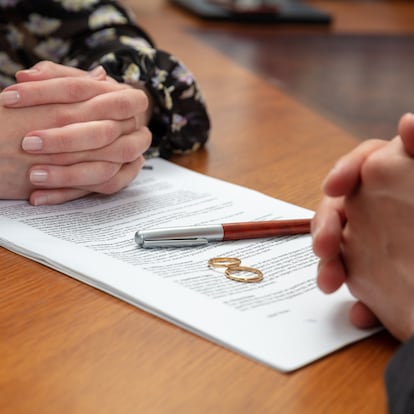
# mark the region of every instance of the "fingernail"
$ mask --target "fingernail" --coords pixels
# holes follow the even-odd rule
[[[23,150],[28,151],[37,151],[42,149],[43,147],[43,142],[41,138],[37,136],[27,136],[23,138],[22,145]]]
[[[38,196],[32,197],[31,201],[32,205],[37,206],[44,205],[48,204],[48,197],[45,195],[40,195],[42,196]]]
[[[326,184],[331,178],[332,176],[336,174],[341,170],[343,163],[342,164],[342,159],[339,159],[329,171],[325,177],[322,182],[322,189],[324,189]]]
[[[318,238],[320,231],[320,226],[316,226],[316,225],[312,228],[311,235],[312,241],[313,241]]]
[[[39,73],[39,70],[38,69],[33,67],[33,68],[21,70],[20,69],[19,73],[23,73],[31,75],[31,74],[35,74]]]
[[[4,91],[0,93],[0,104],[3,105],[12,105],[18,103],[20,99],[20,96],[18,92],[16,91]]]
[[[48,171],[39,169],[38,170],[34,169],[30,172],[30,181],[34,184],[39,183],[43,183],[47,181],[48,179]]]
[[[98,78],[102,76],[102,75],[106,75],[106,73],[103,67],[101,66],[97,66],[92,70],[88,72],[88,75],[93,78]]]

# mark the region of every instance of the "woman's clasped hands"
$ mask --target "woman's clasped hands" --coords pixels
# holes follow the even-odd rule
[[[112,194],[127,186],[138,174],[144,162],[143,154],[150,146],[151,134],[146,125],[149,117],[149,99],[144,91],[115,81],[107,75],[101,66],[90,72],[48,62],[40,62],[30,69],[16,73],[17,83],[0,92],[0,148],[0,199],[28,199],[32,205],[56,204],[75,199],[90,193]]]

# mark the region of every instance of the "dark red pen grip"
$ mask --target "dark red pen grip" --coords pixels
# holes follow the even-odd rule
[[[294,219],[290,220],[263,221],[240,223],[232,223],[222,224],[224,232],[223,240],[235,240],[255,238],[280,236],[284,235],[305,234],[310,232],[310,225],[311,219]]]

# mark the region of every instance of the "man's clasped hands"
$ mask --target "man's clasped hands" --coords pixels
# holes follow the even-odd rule
[[[313,250],[320,260],[317,279],[320,290],[331,294],[345,283],[357,300],[350,310],[350,320],[359,328],[368,328],[374,326],[379,322],[401,341],[405,341],[414,335],[414,256],[413,251],[414,229],[414,115],[406,114],[401,119],[399,125],[399,135],[390,141],[376,140],[367,140],[339,160],[327,176],[323,184],[324,197],[312,221]]]
[[[17,83],[4,89],[0,94],[0,199],[28,199],[32,205],[56,204],[75,199],[92,192],[107,194],[115,193],[130,183],[138,173],[144,162],[143,154],[151,145],[151,134],[147,127],[150,108],[149,99],[145,91],[117,82],[109,77],[100,65],[90,72],[44,61],[16,74]]]

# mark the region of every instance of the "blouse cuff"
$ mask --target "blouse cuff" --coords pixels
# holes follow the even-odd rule
[[[142,46],[139,48],[118,50],[114,53],[103,56],[100,61],[110,76],[120,82],[124,82],[136,87],[144,87],[151,97],[153,109],[149,125],[153,138],[152,145],[146,156],[159,156],[166,158],[173,154],[180,154],[192,152],[203,146],[208,138],[210,123],[203,97],[194,78],[184,65],[171,55],[161,50],[149,47]]]

